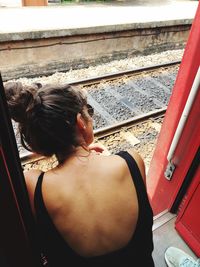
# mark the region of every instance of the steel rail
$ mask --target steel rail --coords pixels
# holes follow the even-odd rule
[[[147,113],[140,115],[134,117],[123,121],[112,125],[110,126],[100,128],[96,130],[94,130],[94,137],[98,139],[98,138],[102,138],[113,134],[118,132],[122,129],[120,128],[127,129],[128,129],[132,127],[136,124],[146,120],[152,117],[152,118],[159,117],[165,114],[167,107],[165,107],[160,109],[152,111],[151,111]],[[39,160],[45,159],[45,157],[31,152],[29,152],[28,151],[19,156],[21,160],[22,165],[35,162]]]
[[[27,152],[22,153],[20,156],[20,158],[22,166],[26,164],[27,164],[39,161],[40,160],[45,159],[45,156],[39,155],[35,153],[27,151]]]
[[[80,80],[72,81],[68,83],[71,85],[92,85],[98,83],[99,83],[104,80],[108,81],[109,80],[113,80],[123,76],[131,76],[138,73],[142,72],[155,70],[161,68],[168,67],[180,64],[182,62],[180,61],[174,61],[166,63],[153,65],[145,67],[141,67],[127,70],[123,71],[115,72],[116,73],[107,74],[95,77],[92,77]]]
[[[140,115],[134,117],[123,121],[112,125],[110,126],[99,128],[101,129],[94,130],[94,135],[96,138],[100,138],[105,137],[109,135],[111,135],[120,131],[121,128],[125,128],[128,129],[132,127],[136,124],[146,120],[152,117],[153,118],[158,117],[165,114],[167,107],[165,107],[160,109],[152,111],[151,111],[147,113]]]

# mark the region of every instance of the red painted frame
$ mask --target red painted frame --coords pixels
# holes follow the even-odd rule
[[[149,196],[155,215],[166,209],[170,209],[176,197],[198,148],[200,143],[200,97],[200,91],[197,95],[176,150],[174,159],[177,166],[171,181],[169,181],[163,176],[167,165],[167,154],[183,110],[189,94],[198,68],[200,63],[200,55],[199,51],[200,43],[200,5],[199,3],[197,10],[191,29],[186,47],[173,90],[163,124],[158,140],[157,144],[150,167],[147,178],[147,188]]]
[[[181,204],[181,208],[176,221],[175,226],[176,230],[179,232],[182,237],[198,257],[200,257],[200,218],[199,214],[200,196],[200,165],[190,186],[190,187],[185,196]]]

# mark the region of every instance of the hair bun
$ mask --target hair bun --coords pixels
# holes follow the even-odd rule
[[[26,121],[27,116],[26,111],[33,105],[34,101],[34,96],[38,88],[38,86],[37,85],[29,86],[25,86],[20,82],[8,82],[4,84],[5,90],[5,92],[9,109],[10,114],[11,118],[18,122],[22,123]]]

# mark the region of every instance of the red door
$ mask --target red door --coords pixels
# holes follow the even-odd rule
[[[187,103],[195,81],[198,75],[198,71],[200,64],[200,54],[199,50],[200,44],[200,2],[192,26],[188,40],[176,80],[169,103],[163,124],[151,163],[147,177],[147,188],[149,196],[153,209],[155,215],[167,209],[170,210],[175,207],[175,201],[177,206],[184,194],[183,190],[183,186],[186,182],[185,179],[200,145],[200,87],[198,87],[188,116],[183,128],[173,155],[172,160],[175,166],[171,179],[166,179],[166,170],[169,163],[167,157],[178,126]]]
[[[200,44],[200,4],[199,4],[182,60],[164,121],[147,177],[147,185],[150,199],[155,215],[167,209],[173,212],[178,212],[178,216],[175,225],[175,227],[182,237],[195,253],[200,258],[200,170],[200,78],[199,74],[200,58],[200,54],[199,50]],[[177,142],[171,158],[169,159],[169,152],[171,148],[182,118],[186,107],[189,102],[192,103],[188,113],[183,127],[181,131]],[[195,95],[192,101],[187,101],[189,100],[195,86]],[[176,169],[166,169],[171,163]],[[170,170],[171,175],[165,175],[170,173],[165,170]]]
[[[200,201],[200,166],[199,166],[196,172],[192,182],[185,196],[184,197],[179,209],[179,214],[176,221],[175,228],[190,247],[199,258],[200,256],[200,213],[199,215],[200,207],[199,209]]]

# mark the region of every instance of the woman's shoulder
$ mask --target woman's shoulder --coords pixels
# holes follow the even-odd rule
[[[113,167],[115,167],[115,170],[122,171],[129,170],[128,167],[127,163],[126,163],[125,159],[116,154],[117,155],[113,155],[108,159],[108,163],[112,168],[112,161],[113,163]],[[127,149],[129,150],[125,151],[124,152],[129,154],[133,159],[136,163],[139,169],[141,174],[144,181],[146,180],[145,167],[144,162],[141,156],[133,149]]]
[[[99,157],[98,166],[100,167],[99,170],[113,171],[116,172],[121,170],[125,170],[123,169],[126,168],[126,163],[123,158],[116,154],[112,154],[112,155],[101,156]]]
[[[37,169],[32,169],[30,170],[26,170],[24,171],[24,175],[26,183],[27,186],[29,187],[35,185],[36,185],[36,184],[38,180],[38,178],[42,172],[41,170]]]

